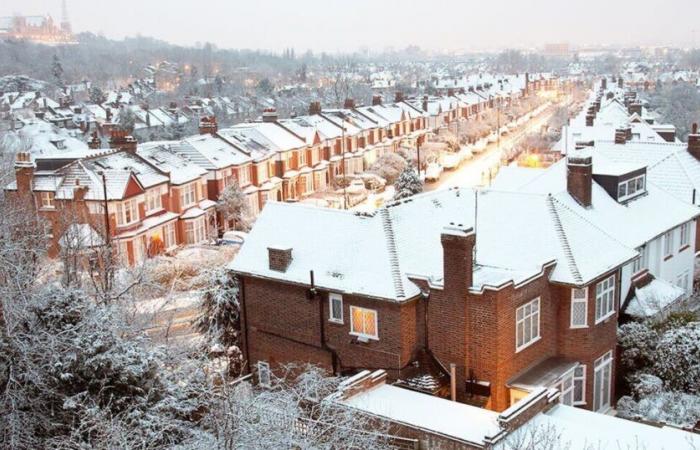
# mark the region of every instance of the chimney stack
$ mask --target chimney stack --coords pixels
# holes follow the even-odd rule
[[[17,152],[14,165],[17,188],[17,193],[28,193],[32,191],[32,181],[34,173],[34,164],[31,160],[31,156],[29,152]]]
[[[586,125],[587,127],[591,127],[594,125],[594,121],[596,116],[595,109],[592,107],[588,109],[585,119]]]
[[[428,108],[429,98],[427,95],[424,95],[422,101],[422,108],[424,112],[428,112]]]
[[[309,115],[313,115],[320,114],[321,112],[321,104],[319,101],[315,101],[310,103],[309,108]]]
[[[575,152],[567,156],[567,191],[578,203],[587,208],[591,206],[592,202],[592,157],[589,150]]]
[[[266,108],[263,112],[262,117],[262,121],[268,123],[277,122],[278,118],[278,114],[276,108]]]
[[[615,130],[615,135],[614,140],[615,144],[624,144],[632,138],[631,126],[627,126],[623,128],[619,128]]]
[[[444,290],[454,294],[450,295],[462,296],[466,295],[473,282],[474,258],[474,249],[476,242],[476,235],[473,228],[467,228],[460,224],[451,223],[450,225],[443,228],[441,235],[441,242],[443,250],[443,276]]]
[[[630,115],[635,114],[639,115],[641,118],[642,112],[642,104],[639,102],[635,101],[635,102],[630,103],[628,107],[628,111]]]
[[[693,123],[692,127],[691,132],[688,136],[688,151],[698,160],[700,160],[700,134],[698,134],[698,123]]]
[[[137,149],[137,140],[126,131],[118,129],[111,130],[110,144],[110,148],[117,150],[125,151],[131,153],[135,153]]]
[[[601,85],[602,89],[607,89],[607,78],[603,77],[601,81]]]
[[[101,146],[101,142],[98,136],[98,134],[96,131],[92,133],[90,141],[88,143],[89,148],[95,150],[95,149],[99,149]]]
[[[292,261],[292,247],[268,247],[269,269],[280,272],[286,272],[287,268],[288,268]]]
[[[348,98],[344,100],[344,108],[347,109],[353,109],[356,107],[354,99]]]
[[[624,81],[621,75],[620,77],[619,75],[618,80],[618,86],[621,90],[624,86]]]
[[[447,96],[450,97],[454,96],[455,94],[455,92],[453,88],[448,88],[447,92]]]
[[[372,98],[372,106],[377,106],[382,104],[382,96],[380,95],[374,95]]]
[[[200,135],[211,134],[216,134],[218,131],[218,126],[217,121],[215,116],[204,116],[200,118],[199,127],[199,131]]]
[[[398,103],[404,101],[404,94],[401,92],[399,91],[395,93],[395,103]]]

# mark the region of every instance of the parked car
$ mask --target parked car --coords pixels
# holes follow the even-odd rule
[[[248,235],[248,233],[240,231],[227,231],[223,233],[223,236],[217,242],[218,245],[243,245]]]
[[[430,163],[427,167],[425,173],[425,179],[428,181],[435,181],[439,179],[443,171],[443,169],[441,165],[437,163]]]
[[[454,169],[459,165],[460,161],[460,157],[459,153],[443,153],[441,160],[442,164],[445,169]]]

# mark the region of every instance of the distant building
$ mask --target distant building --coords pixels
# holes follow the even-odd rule
[[[64,0],[63,5],[63,16],[60,24],[54,22],[53,18],[49,15],[27,16],[14,16],[0,17],[0,39],[9,39],[26,40],[38,43],[47,44],[62,44],[75,43],[75,41],[70,23],[68,19],[66,4]]]
[[[570,54],[571,49],[569,43],[549,43],[544,45],[544,53],[548,55],[555,56],[566,56]]]

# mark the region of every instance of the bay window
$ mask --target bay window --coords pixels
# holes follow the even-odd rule
[[[185,231],[186,243],[193,244],[201,242],[206,239],[206,223],[205,217],[202,217],[192,220],[185,221]]]
[[[146,191],[145,195],[146,205],[146,212],[153,212],[162,209],[161,194],[161,187],[157,187]]]
[[[137,208],[135,200],[131,199],[132,200],[126,200],[120,203],[117,203],[117,221],[118,225],[128,225],[133,223],[138,220]]]
[[[186,208],[192,205],[196,202],[196,188],[194,183],[190,183],[181,187],[180,195],[181,203],[181,208]]]

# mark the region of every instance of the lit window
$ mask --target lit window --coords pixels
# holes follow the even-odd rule
[[[373,310],[352,306],[350,307],[351,317],[351,334],[364,338],[378,339],[377,320],[377,312]]]
[[[596,323],[598,323],[605,319],[614,313],[615,299],[615,275],[611,275],[611,276],[600,282],[596,286]]]
[[[690,223],[686,223],[680,226],[680,247],[682,248],[690,244]]]
[[[580,365],[576,367],[574,374],[574,381],[573,404],[575,405],[586,404],[585,395],[586,365]]]
[[[540,339],[540,298],[536,298],[530,302],[516,309],[516,353]]]
[[[572,289],[571,312],[571,328],[583,328],[587,327],[587,322],[588,288],[576,289]]]
[[[40,195],[41,203],[41,207],[44,208],[51,208],[51,209],[55,208],[54,199],[54,193],[52,192],[41,192]]]
[[[673,255],[673,230],[671,230],[664,234],[664,255],[665,257],[669,257]]]
[[[333,293],[329,294],[329,321],[342,324],[343,322],[343,304],[342,295]]]

